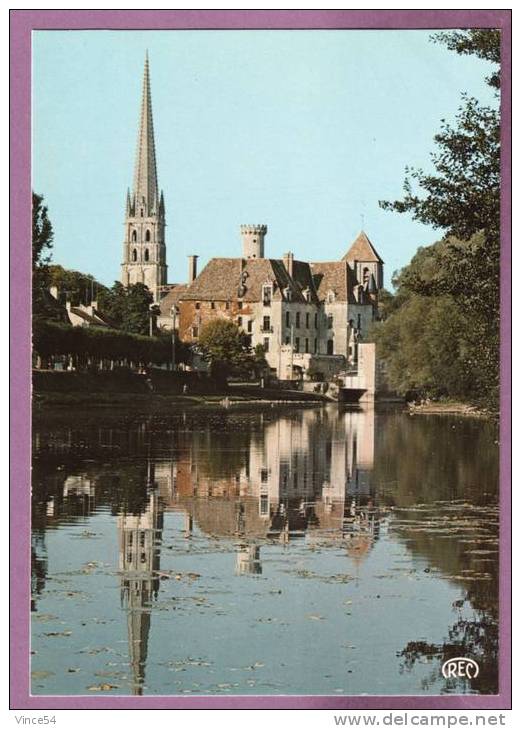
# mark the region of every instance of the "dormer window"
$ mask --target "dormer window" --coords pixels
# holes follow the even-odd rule
[[[305,288],[303,292],[303,295],[306,301],[306,302],[310,302],[311,298],[311,292],[309,288]]]
[[[292,298],[291,291],[290,287],[286,287],[284,290],[284,294],[286,301],[291,302]]]
[[[327,303],[334,303],[335,299],[335,292],[332,290],[331,290],[327,292],[327,295],[326,299]]]
[[[271,306],[272,294],[272,285],[270,284],[266,284],[263,286],[262,293],[263,305],[266,306]]]

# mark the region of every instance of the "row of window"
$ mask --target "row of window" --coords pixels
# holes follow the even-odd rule
[[[263,319],[262,331],[272,331],[270,316],[266,314]],[[301,312],[295,312],[295,329],[301,328],[302,321],[301,316]],[[291,312],[287,311],[285,315],[285,324],[288,329],[292,326],[292,319]],[[332,314],[327,314],[327,327],[331,330],[334,326],[334,318]],[[305,323],[304,328],[309,329],[311,324],[311,315],[308,311],[305,315]],[[318,329],[318,313],[315,313],[313,320],[314,329]],[[361,330],[361,314],[357,315],[357,328]],[[201,302],[195,302],[195,309],[200,310],[201,306]],[[238,301],[237,306],[240,311],[243,307],[243,302]],[[215,302],[211,300],[210,306],[213,311],[216,307]],[[228,300],[225,304],[225,310],[230,310],[230,303]],[[149,261],[148,254],[148,248],[145,252],[145,261]],[[242,326],[242,318],[239,316],[239,326]],[[350,320],[350,325],[353,326],[353,320]],[[137,259],[133,257],[134,262]],[[251,331],[251,327],[248,331]]]
[[[216,308],[216,302],[211,300],[210,304],[210,308],[213,310],[217,309]],[[224,302],[226,311],[230,309],[230,303],[231,302],[228,301]],[[201,306],[201,302],[196,302],[195,304],[195,308],[196,310],[200,310]],[[243,307],[243,303],[244,302],[241,301],[237,302],[238,307],[237,307],[240,311]]]
[[[270,316],[263,317],[262,333],[272,333],[273,329],[270,324]],[[248,319],[246,325],[247,333],[251,334],[253,331],[253,320]],[[192,337],[196,339],[199,335],[199,326],[192,326]],[[327,347],[327,354],[333,354],[333,340],[328,340]],[[300,351],[300,338],[296,336],[294,345],[296,353]],[[309,338],[305,338],[304,352],[309,354]],[[269,351],[269,338],[264,338],[264,347],[265,351]],[[243,319],[240,315],[237,319],[237,324],[239,327],[243,327]],[[291,344],[291,337],[286,334],[285,344]],[[315,337],[314,342],[314,353],[318,353],[317,344],[317,340]]]
[[[301,328],[301,312],[295,312],[295,328]],[[286,327],[290,327],[292,325],[292,321],[291,312],[287,311],[285,318]],[[310,328],[311,317],[310,313],[305,313],[305,328]],[[314,313],[314,329],[318,328],[318,313]]]
[[[298,353],[301,352],[301,338],[296,337],[293,344],[294,352]],[[311,353],[310,344],[310,339],[306,337],[303,341],[303,353]],[[327,354],[331,356],[334,352],[334,344],[333,340],[327,340]],[[265,336],[263,343],[265,352],[270,352],[270,339]],[[318,355],[318,339],[314,337],[313,344],[313,353]],[[291,338],[287,335],[285,342],[286,346],[291,344]]]
[[[149,229],[147,229],[145,233],[145,240],[146,242],[150,242],[151,238],[151,233]],[[132,242],[137,242],[137,231],[133,229],[131,237]]]
[[[132,262],[137,262],[138,258],[137,248],[132,250],[131,258]],[[149,249],[145,249],[144,254],[144,261],[147,262],[150,260],[150,254]]]

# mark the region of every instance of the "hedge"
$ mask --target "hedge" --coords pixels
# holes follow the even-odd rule
[[[113,329],[75,327],[49,321],[35,321],[33,325],[33,351],[43,359],[63,355],[72,357],[77,365],[94,364],[93,360],[110,360],[114,362],[125,361],[143,365],[152,364],[162,364],[172,361],[172,343],[171,336],[150,337],[132,334]]]

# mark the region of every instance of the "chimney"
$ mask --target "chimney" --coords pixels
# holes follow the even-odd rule
[[[291,279],[293,276],[293,268],[294,256],[292,252],[289,252],[283,255],[283,262],[286,269]]]
[[[187,257],[189,261],[188,274],[188,284],[190,285],[197,277],[197,263],[198,255],[191,255]]]

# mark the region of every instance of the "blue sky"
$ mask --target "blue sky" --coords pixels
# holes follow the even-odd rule
[[[149,50],[159,183],[166,197],[168,282],[183,282],[187,276],[187,254],[198,254],[202,265],[213,256],[240,256],[240,223],[267,223],[266,255],[279,258],[287,249],[303,260],[338,260],[363,226],[384,260],[387,286],[393,271],[408,263],[418,246],[433,243],[442,234],[403,215],[379,210],[378,200],[400,198],[406,165],[428,168],[441,118],[453,119],[463,90],[487,103],[496,103],[483,78],[490,70],[489,64],[472,57],[462,57],[428,40],[433,31],[37,31],[33,33],[33,189],[45,196],[55,233],[53,260],[63,266],[90,273],[108,285],[120,276],[125,198],[132,181],[145,50]]]

